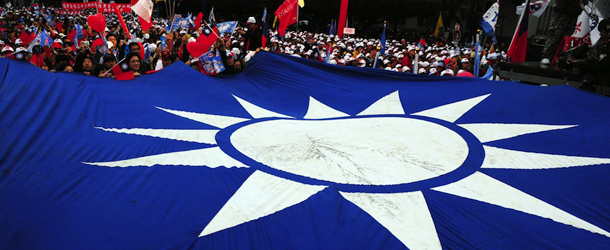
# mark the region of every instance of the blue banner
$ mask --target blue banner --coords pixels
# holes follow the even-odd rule
[[[233,34],[237,26],[238,21],[229,21],[231,22],[227,22],[219,23],[217,26],[218,30],[220,34],[224,33]]]
[[[244,72],[236,75],[205,76],[179,61],[154,74],[120,82],[109,78],[98,78],[77,73],[51,73],[22,62],[0,58],[0,213],[0,249],[7,249],[334,249],[606,249],[610,248],[610,195],[610,152],[607,145],[610,140],[610,99],[565,86],[543,87],[480,79],[426,76],[364,68],[338,66],[263,51],[250,59]]]

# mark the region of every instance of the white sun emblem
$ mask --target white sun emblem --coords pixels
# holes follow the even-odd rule
[[[127,70],[128,70],[129,66],[125,63],[121,64],[120,66],[124,71]]]
[[[329,186],[335,187],[343,197],[369,214],[410,249],[442,249],[441,244],[424,196],[421,191],[430,189],[449,194],[531,214],[609,237],[610,233],[592,224],[539,199],[478,171],[482,168],[494,169],[542,169],[563,168],[610,163],[610,159],[556,155],[510,150],[485,145],[486,143],[532,133],[571,128],[577,125],[509,124],[474,123],[470,124],[455,124],[459,118],[490,95],[485,95],[406,115],[403,109],[397,90],[382,98],[354,117],[331,108],[311,97],[306,115],[301,119],[272,112],[235,97],[254,119],[181,111],[159,108],[175,115],[218,127],[220,130],[194,130],[97,128],[111,132],[140,135],[218,145],[210,148],[162,154],[109,162],[85,163],[92,165],[111,167],[125,167],[167,165],[176,165],[216,167],[251,167],[256,169],[200,233],[202,237],[267,216],[302,202]]]

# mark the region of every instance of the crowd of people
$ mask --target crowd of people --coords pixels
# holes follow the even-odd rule
[[[181,61],[200,71],[202,67],[195,56],[190,54],[187,44],[196,41],[210,24],[203,22],[199,27],[179,28],[174,27],[168,19],[152,18],[152,28],[143,31],[137,18],[128,14],[123,16],[128,30],[123,28],[116,14],[104,14],[107,23],[104,34],[100,34],[87,24],[87,16],[95,14],[94,10],[84,11],[79,15],[60,15],[52,8],[36,10],[24,7],[2,9],[0,23],[0,56],[21,60],[29,61],[37,67],[54,72],[76,72],[101,77],[115,77],[111,69],[122,62],[136,76],[157,71],[177,61]],[[219,54],[225,69],[221,74],[233,74],[241,72],[256,53],[263,51],[286,54],[331,64],[358,67],[374,67],[399,72],[418,74],[446,76],[473,76],[475,67],[480,67],[479,76],[484,75],[489,70],[495,68],[499,61],[506,59],[505,52],[482,49],[480,63],[475,65],[474,48],[470,46],[459,46],[440,42],[432,37],[424,37],[416,41],[396,40],[387,40],[384,45],[379,38],[360,38],[348,36],[339,37],[333,34],[313,34],[306,31],[288,31],[284,37],[279,37],[276,29],[270,29],[266,44],[263,46],[263,26],[260,20],[249,17],[232,33],[220,34],[210,50]]]

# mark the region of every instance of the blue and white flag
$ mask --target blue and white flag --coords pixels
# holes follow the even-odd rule
[[[488,80],[493,80],[493,70],[494,70],[492,66],[490,65],[489,65],[487,70],[485,74],[481,77],[480,78]]]
[[[539,0],[541,1],[531,2],[529,5],[530,9],[529,7],[530,15],[531,15],[539,18],[544,12],[548,6],[551,1],[552,0]],[[522,12],[525,7],[525,3],[524,3],[519,6],[516,7],[516,14],[520,16]]]
[[[12,59],[0,59],[0,211],[0,249],[179,249],[264,250],[409,249],[608,249],[610,245],[610,150],[610,99],[566,86],[541,87],[469,78],[423,76],[355,67],[342,67],[274,53],[262,52],[255,55],[241,74],[215,77],[204,75],[179,61],[154,74],[139,76],[127,83],[73,73],[51,73]]]
[[[50,35],[46,30],[44,30],[39,34],[40,38],[40,42],[41,41],[40,45],[44,47],[51,47],[53,42],[53,38]]]
[[[79,49],[79,45],[78,40],[81,40],[85,38],[83,31],[80,25],[78,24],[76,24],[75,27],[75,35],[73,39],[74,47],[75,45],[76,49]]]
[[[495,36],[495,27],[497,23],[498,19],[499,9],[499,1],[495,2],[497,3],[492,4],[492,5],[487,11],[480,22],[481,27],[488,36],[493,37]]]
[[[233,34],[237,26],[238,21],[231,21],[227,22],[219,23],[217,26],[217,28],[220,34],[224,33]]]
[[[198,60],[200,64],[204,71],[208,74],[217,74],[225,70],[225,68],[222,62],[222,60],[219,53],[216,53],[216,51],[210,51],[206,53],[205,53],[198,58]]]

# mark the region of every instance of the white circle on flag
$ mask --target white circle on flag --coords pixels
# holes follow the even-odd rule
[[[451,172],[459,168],[467,158],[469,151],[467,143],[459,134],[441,125],[427,121],[404,117],[370,117],[329,120],[272,120],[251,124],[238,129],[230,136],[231,144],[241,153],[254,160],[272,168],[301,176],[343,184],[368,185],[392,185],[405,184],[434,178]]]

